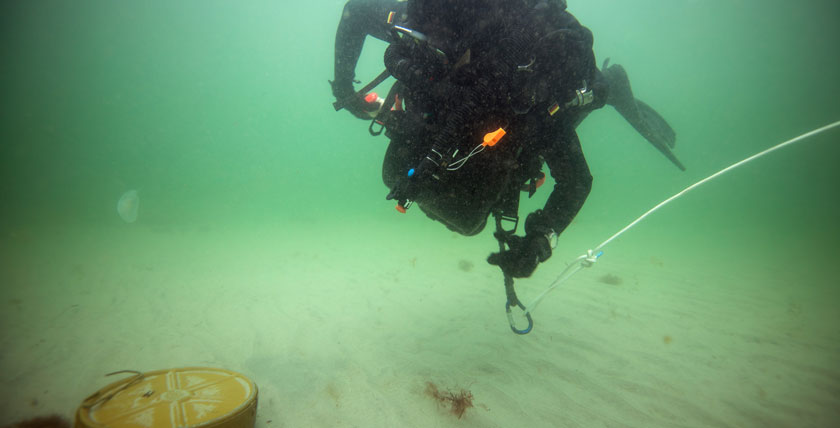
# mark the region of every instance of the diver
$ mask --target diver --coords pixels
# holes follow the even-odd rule
[[[402,213],[415,202],[426,215],[467,237],[483,230],[491,213],[495,219],[500,251],[490,255],[487,262],[499,266],[505,275],[509,301],[517,305],[511,278],[530,276],[541,262],[549,259],[555,238],[572,222],[590,192],[592,179],[574,128],[592,111],[609,103],[641,134],[680,168],[684,168],[671,151],[676,135],[661,116],[634,96],[622,66],[605,64],[600,71],[595,63],[592,34],[566,10],[566,0],[349,0],[346,5],[335,38],[335,78],[331,82],[336,110],[343,108],[362,119],[373,119],[370,128],[372,135],[385,131],[390,140],[383,164],[383,180]],[[384,57],[386,72],[357,92],[354,86],[354,69],[367,34],[390,43]],[[517,236],[519,194],[525,191],[530,197],[544,180],[543,163],[556,183],[543,208],[527,215],[524,236]],[[368,92],[390,74],[397,81],[384,99]]]

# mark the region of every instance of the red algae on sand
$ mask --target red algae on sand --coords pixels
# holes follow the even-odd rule
[[[460,419],[465,413],[467,409],[473,407],[473,396],[470,391],[463,389],[456,393],[451,391],[441,391],[433,382],[426,382],[426,394],[433,398],[441,405],[445,407],[449,407],[451,413]]]

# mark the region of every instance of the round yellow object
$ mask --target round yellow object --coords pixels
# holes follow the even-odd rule
[[[212,368],[191,367],[141,373],[111,384],[86,399],[76,413],[76,428],[173,428],[177,427],[208,428],[253,428],[255,423],[258,391],[254,382],[242,375],[228,370]]]

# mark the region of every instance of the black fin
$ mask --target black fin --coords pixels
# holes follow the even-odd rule
[[[676,134],[664,118],[648,105],[634,97],[626,72],[623,67],[617,64],[609,66],[606,60],[602,71],[609,84],[609,96],[606,104],[611,105],[646,139],[656,148],[679,168],[684,171],[685,167],[670,150],[675,147],[676,139]]]

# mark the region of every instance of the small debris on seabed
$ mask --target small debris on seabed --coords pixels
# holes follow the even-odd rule
[[[598,278],[598,281],[606,284],[613,285],[621,285],[623,281],[619,276],[611,274],[606,274]]]
[[[473,262],[464,259],[460,259],[462,260],[459,260],[458,265],[459,269],[465,272],[469,272],[473,269],[474,265]]]
[[[50,415],[48,416],[36,417],[21,421],[8,425],[2,428],[70,428],[71,426],[69,420],[57,415]]]

